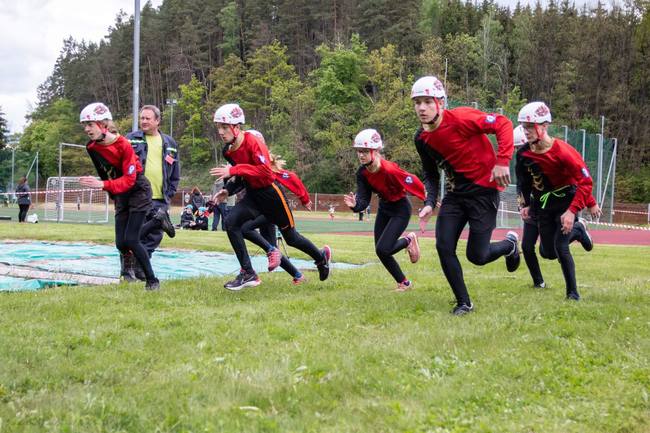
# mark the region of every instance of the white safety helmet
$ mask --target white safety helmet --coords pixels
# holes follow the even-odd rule
[[[233,125],[238,124],[245,124],[245,118],[244,113],[239,104],[227,104],[223,105],[216,110],[214,116],[214,123],[221,123]]]
[[[551,112],[546,104],[542,102],[532,102],[522,107],[518,115],[518,121],[521,122],[539,124],[548,123],[552,122]]]
[[[112,120],[112,116],[110,111],[106,105],[100,102],[96,102],[88,105],[81,111],[80,116],[80,122],[90,122],[106,120]]]
[[[381,137],[379,133],[374,129],[365,129],[357,134],[354,140],[353,147],[356,148],[361,148],[374,150],[378,150],[382,149],[383,145]]]
[[[525,145],[528,141],[526,137],[524,129],[522,125],[520,125],[513,129],[514,143],[515,146],[520,146]]]
[[[413,84],[411,94],[411,99],[422,96],[428,97],[432,97],[436,98],[445,99],[446,97],[444,86],[436,77],[432,76],[424,76],[419,79]]]
[[[245,132],[248,132],[255,136],[258,139],[264,144],[266,145],[265,139],[262,133],[258,131],[253,129],[250,129]]]

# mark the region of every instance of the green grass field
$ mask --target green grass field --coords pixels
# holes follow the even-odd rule
[[[360,269],[336,272],[324,284],[311,272],[306,286],[293,287],[287,274],[262,275],[262,286],[231,294],[222,288],[225,279],[198,279],[163,283],[160,293],[145,293],[142,284],[96,287],[65,287],[29,293],[0,293],[0,433],[9,432],[467,432],[650,432],[650,321],[648,247],[598,246],[590,254],[573,245],[582,302],[565,302],[563,282],[558,262],[542,261],[542,269],[550,288],[534,291],[524,263],[516,273],[507,275],[503,261],[477,268],[461,258],[477,312],[462,318],[450,316],[452,294],[441,272],[432,239],[422,241],[423,261],[413,266],[402,252],[398,256],[407,275],[415,281],[415,290],[399,294],[391,291],[395,285],[375,257],[370,236],[309,235],[316,244],[330,243],[337,261],[374,264]],[[83,240],[109,244],[114,239],[111,226],[0,223],[0,236],[5,239]],[[185,232],[163,242],[164,247],[231,251],[223,233]]]

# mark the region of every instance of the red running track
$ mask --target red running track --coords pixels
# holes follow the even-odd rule
[[[594,230],[590,229],[589,231],[595,244],[627,245],[650,246],[650,230]],[[492,236],[492,240],[498,240],[503,238],[508,231],[513,230],[517,232],[521,239],[522,229],[495,229]],[[338,232],[335,234],[358,235],[372,236],[373,232],[367,232]],[[434,238],[434,229],[427,230],[425,234],[417,233],[419,237]],[[468,231],[466,228],[461,235],[461,239],[467,239]]]

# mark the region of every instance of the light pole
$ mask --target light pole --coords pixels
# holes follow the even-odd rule
[[[167,99],[166,101],[166,105],[170,106],[170,111],[171,109],[170,116],[170,136],[173,137],[173,115],[174,105],[178,104],[176,99]]]

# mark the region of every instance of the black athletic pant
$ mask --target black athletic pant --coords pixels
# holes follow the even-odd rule
[[[142,244],[140,240],[140,233],[147,211],[133,211],[116,214],[115,221],[116,246],[122,254],[127,254],[132,251],[144,271],[147,281],[155,280],[155,276],[151,265],[148,252]]]
[[[562,226],[560,220],[561,215],[567,210],[563,210],[551,211],[539,210],[538,223],[540,238],[540,255],[546,259],[557,259],[560,263],[565,281],[566,289],[566,293],[577,292],[577,287],[575,271],[575,264],[572,256],[570,252],[569,244],[574,240],[581,239],[582,235],[575,224],[571,232],[567,234],[563,234],[561,230]],[[577,221],[577,215],[575,220]]]
[[[18,221],[20,222],[24,222],[26,221],[26,217],[30,206],[30,204],[19,204],[19,208]]]
[[[261,248],[267,253],[273,248],[277,248],[277,243],[276,226],[268,222],[268,221],[264,215],[261,215],[253,220],[249,220],[242,225],[242,231],[245,239],[248,240]],[[280,266],[283,269],[293,277],[297,277],[300,273],[298,269],[293,265],[287,257],[283,254],[281,259]]]
[[[296,231],[292,213],[282,192],[275,183],[267,187],[256,189],[248,189],[244,198],[233,207],[226,218],[226,224],[227,234],[242,269],[248,272],[253,271],[243,235],[242,226],[246,221],[254,219],[263,214],[269,222],[278,226],[286,243],[291,246],[300,250],[309,255],[318,263],[324,260],[323,253],[310,241]]]
[[[152,202],[152,209],[147,214],[146,219],[141,231],[141,240],[143,245],[147,251],[150,258],[160,244],[164,235],[160,221],[154,218],[159,208],[161,208],[167,211],[168,207],[167,203],[163,200],[154,199]]]
[[[470,196],[460,196],[453,193],[447,193],[443,200],[436,222],[436,247],[443,271],[454,293],[458,304],[471,302],[464,280],[461,266],[456,253],[457,244],[465,224],[469,223],[470,228],[466,252],[467,257],[470,262],[477,265],[484,265],[510,253],[513,247],[512,242],[506,240],[490,243],[492,232],[496,226],[496,217],[499,201],[498,191],[492,193]]]
[[[395,202],[380,202],[377,214],[375,220],[374,231],[375,249],[377,256],[396,282],[401,283],[406,279],[398,263],[392,255],[402,250],[408,245],[408,241],[400,237],[408,225],[411,214],[411,204],[405,197]]]
[[[537,239],[539,236],[539,231],[536,218],[529,222],[525,221],[523,227],[522,246],[522,250],[526,265],[532,278],[534,284],[537,285],[541,284],[544,280],[541,271],[535,250],[535,246]]]
[[[114,197],[115,203],[115,224],[116,246],[121,253],[125,255],[132,251],[136,259],[140,264],[145,274],[147,281],[151,281],[156,279],[150,261],[149,255],[140,238],[142,229],[146,216],[151,211],[152,205],[150,182],[142,174],[138,174],[136,178],[136,182],[132,189],[127,192]]]

